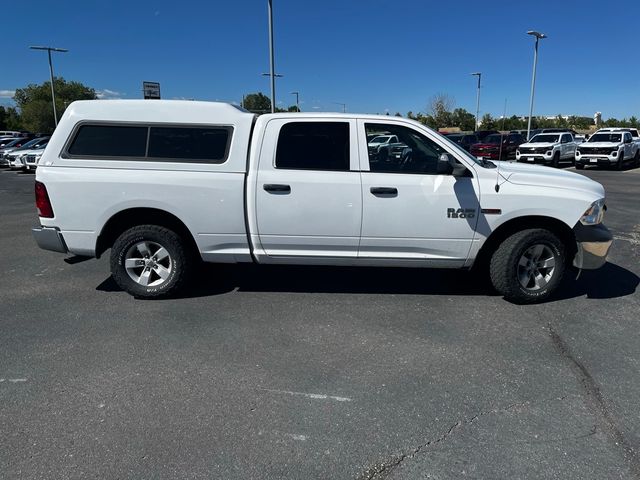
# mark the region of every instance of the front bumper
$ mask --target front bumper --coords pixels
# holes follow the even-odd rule
[[[612,233],[602,224],[594,225],[584,225],[579,222],[573,227],[577,245],[577,251],[573,261],[573,265],[578,268],[588,270],[601,268],[606,262],[613,239]]]
[[[587,166],[585,165],[607,166],[616,165],[619,160],[619,156],[604,155],[590,154],[584,154],[575,157],[575,164]]]
[[[548,156],[544,154],[536,153],[530,153],[532,154],[525,153],[521,153],[518,155],[516,155],[516,161],[522,163],[541,163],[548,164],[552,162],[554,156]]]
[[[37,227],[32,229],[32,233],[39,247],[43,249],[61,253],[69,253],[63,237],[58,229],[46,227]]]

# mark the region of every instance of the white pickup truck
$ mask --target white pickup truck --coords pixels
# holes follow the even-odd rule
[[[526,163],[541,163],[550,165],[557,168],[562,161],[569,161],[573,164],[575,157],[575,153],[577,145],[571,132],[555,132],[553,133],[541,133],[534,136],[526,143],[520,145],[516,151],[516,161]]]
[[[195,262],[307,264],[460,268],[485,265],[495,288],[508,299],[520,302],[542,301],[558,286],[567,265],[591,270],[604,264],[613,238],[602,222],[605,206],[603,186],[583,176],[539,166],[494,163],[474,157],[444,137],[417,122],[397,117],[347,114],[293,113],[254,115],[229,104],[204,102],[118,100],[73,102],[65,112],[40,161],[36,176],[36,199],[41,225],[33,230],[36,241],[44,249],[97,258],[109,249],[112,277],[126,292],[144,298],[172,295],[185,285]],[[367,139],[372,133],[393,135],[409,149],[407,155],[380,160],[368,151]]]
[[[588,141],[581,144],[577,147],[575,155],[575,165],[576,169],[583,169],[586,165],[603,166],[607,167],[613,166],[620,171],[623,167],[625,162],[631,162],[636,166],[640,166],[640,142],[634,140],[631,131],[615,129],[609,130],[608,129],[599,131],[593,134]]]

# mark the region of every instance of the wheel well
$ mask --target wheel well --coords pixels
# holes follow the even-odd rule
[[[512,234],[522,230],[534,228],[542,228],[550,231],[558,236],[565,246],[567,262],[572,261],[577,249],[573,230],[563,222],[557,219],[551,217],[537,216],[527,216],[525,217],[518,217],[510,220],[501,225],[492,232],[481,248],[474,263],[474,268],[482,268],[488,265],[492,254],[503,241]]]
[[[197,245],[191,233],[184,223],[176,216],[163,210],[151,208],[133,208],[121,211],[111,217],[104,226],[97,240],[96,247],[96,257],[98,258],[108,249],[112,247],[118,236],[128,229],[140,225],[157,225],[162,226],[171,230],[187,241],[188,245],[192,248],[194,252],[199,252]]]

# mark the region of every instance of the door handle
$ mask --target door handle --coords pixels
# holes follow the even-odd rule
[[[371,186],[370,191],[373,195],[380,197],[395,197],[399,194],[397,188],[393,187],[372,187]]]
[[[291,189],[290,185],[280,184],[264,184],[264,187],[263,185],[264,190],[270,193],[281,194],[287,194],[291,193]]]

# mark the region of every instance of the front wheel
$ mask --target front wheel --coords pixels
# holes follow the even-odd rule
[[[179,291],[186,282],[193,263],[191,254],[181,237],[171,230],[157,225],[142,225],[128,229],[117,238],[111,250],[110,260],[112,276],[117,284],[128,293],[138,298],[156,298],[169,296]]]
[[[559,168],[560,160],[560,152],[558,151],[556,151],[553,157],[552,164],[553,167],[555,168]]]
[[[504,240],[493,254],[490,263],[490,275],[492,283],[496,290],[507,299],[519,303],[531,303],[543,301],[551,295],[559,285],[565,269],[565,251],[564,246],[558,237],[550,231],[543,229],[527,229],[513,234]]]
[[[623,170],[624,162],[624,151],[620,152],[617,164],[616,163],[616,168],[618,171]]]

